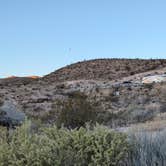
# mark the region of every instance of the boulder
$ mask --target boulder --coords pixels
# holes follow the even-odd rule
[[[0,125],[2,125],[8,127],[13,127],[21,125],[25,119],[25,115],[24,113],[19,111],[17,107],[13,103],[9,101],[5,101],[3,105],[0,108]]]
[[[157,75],[147,76],[142,79],[142,83],[147,84],[155,83],[166,82],[166,75],[164,74],[162,75]]]

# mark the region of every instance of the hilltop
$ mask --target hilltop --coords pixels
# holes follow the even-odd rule
[[[157,60],[151,60],[131,59],[94,59],[96,60],[92,60],[80,62],[64,67],[50,74],[46,75],[43,79],[44,80],[60,82],[58,81],[65,81],[78,80],[82,79],[83,80],[111,80],[119,79],[136,74],[146,72],[151,70],[158,69],[165,67],[166,67],[166,60],[161,60],[163,59]]]

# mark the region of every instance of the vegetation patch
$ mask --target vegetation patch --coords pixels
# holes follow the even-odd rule
[[[75,93],[72,93],[67,100],[68,101],[58,101],[58,108],[63,108],[59,110],[55,110],[57,113],[58,114],[56,122],[57,126],[60,127],[63,125],[68,128],[78,128],[82,126],[84,127],[87,122],[91,123],[92,124],[96,123],[97,119],[97,113],[93,106],[92,106],[90,102],[87,101],[87,97],[83,94],[79,92]]]
[[[30,123],[25,123],[21,128],[17,128],[14,132],[12,136],[10,137],[8,142],[2,138],[0,144],[0,165],[3,166],[41,166],[75,166],[73,165],[82,166],[94,166],[98,165],[111,166],[117,166],[123,163],[127,156],[129,150],[129,146],[126,135],[120,133],[114,132],[105,127],[97,125],[92,128],[88,127],[71,130],[64,128],[59,129],[55,126],[45,128],[41,128],[39,132],[36,134],[31,131]]]

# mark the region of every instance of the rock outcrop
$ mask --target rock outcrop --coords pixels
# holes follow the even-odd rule
[[[5,101],[3,105],[0,108],[0,125],[2,125],[8,127],[13,127],[21,125],[25,119],[25,115],[24,113],[19,111],[16,105],[15,105],[10,101]]]

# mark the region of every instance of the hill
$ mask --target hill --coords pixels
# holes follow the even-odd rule
[[[10,76],[12,77],[8,77],[6,78],[0,79],[0,85],[5,86],[13,86],[18,85],[16,86],[25,85],[31,83],[34,81],[38,80],[40,77],[36,76],[30,76],[24,77]]]
[[[80,62],[70,65],[69,65],[54,72],[45,76],[42,80],[53,82],[58,82],[76,80],[106,80],[113,80],[118,79],[140,73],[164,67],[166,67],[166,60],[151,60],[131,59],[94,59],[96,60],[92,60]]]
[[[140,60],[136,59],[132,60],[128,59],[98,59],[94,60],[80,62],[67,66],[56,71],[41,78],[33,79],[35,78],[24,78],[14,77],[0,80],[0,100],[5,101],[9,101],[15,105],[20,110],[26,113],[26,115],[34,119],[39,119],[46,123],[52,123],[56,121],[59,115],[59,111],[63,110],[68,105],[71,98],[73,104],[74,102],[78,112],[91,108],[86,106],[84,98],[80,99],[83,101],[77,101],[83,93],[86,97],[86,99],[91,107],[98,115],[105,124],[109,126],[125,126],[131,124],[144,123],[156,119],[164,121],[162,124],[166,123],[166,116],[165,112],[166,104],[166,83],[164,82],[146,84],[142,83],[142,79],[147,75],[164,74],[166,71],[166,60]]]

